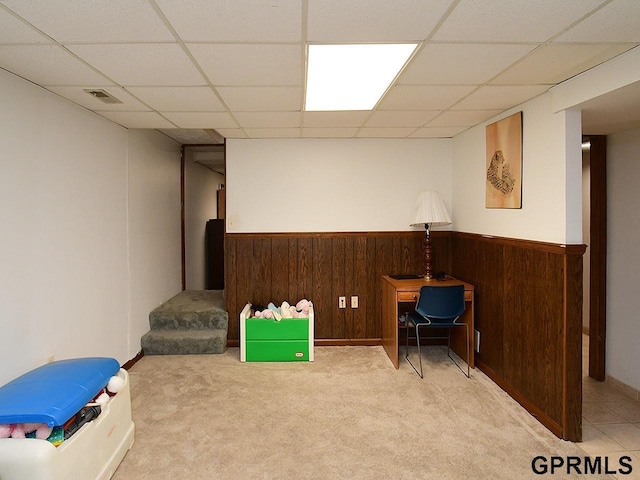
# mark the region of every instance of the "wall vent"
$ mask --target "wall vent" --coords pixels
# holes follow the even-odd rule
[[[122,104],[123,102],[101,89],[84,89],[85,92],[90,95],[97,99],[106,104]]]

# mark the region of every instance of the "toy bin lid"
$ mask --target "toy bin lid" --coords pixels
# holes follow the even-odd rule
[[[92,357],[57,361],[46,364],[27,373],[0,387],[0,424],[29,423],[43,423],[51,427],[62,425],[75,415],[107,385],[111,377],[117,374],[120,368],[119,364],[114,358]]]

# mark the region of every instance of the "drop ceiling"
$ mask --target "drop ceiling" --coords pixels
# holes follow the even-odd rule
[[[127,128],[157,129],[183,143],[218,143],[224,138],[338,137],[343,138],[427,138],[450,137],[542,93],[557,84],[640,45],[640,2],[633,0],[244,0],[0,0],[0,67]],[[330,112],[303,112],[307,45],[317,43],[373,43],[419,42],[414,56],[372,111]],[[88,89],[103,90],[123,103],[107,104],[84,92]],[[601,99],[592,109],[596,130],[606,102]],[[639,97],[638,87],[626,93]]]

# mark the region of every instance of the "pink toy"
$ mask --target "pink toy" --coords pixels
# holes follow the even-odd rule
[[[45,424],[39,423],[26,423],[21,425],[25,434],[29,434],[35,432],[36,438],[45,440],[51,435],[52,429]]]
[[[45,424],[39,423],[26,423],[22,424],[0,425],[0,438],[5,438],[24,439],[29,434],[35,433],[35,437],[39,439],[46,439],[51,435],[52,429]]]
[[[15,424],[11,425],[11,438],[15,438],[20,439],[25,438],[26,433],[23,424]]]
[[[312,306],[312,302],[306,299],[301,299],[296,305],[296,309],[299,314],[303,314],[300,316],[308,316],[310,307]]]

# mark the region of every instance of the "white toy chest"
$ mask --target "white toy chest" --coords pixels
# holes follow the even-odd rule
[[[22,439],[4,438],[0,440],[0,480],[67,480],[71,479],[86,480],[106,480],[110,478],[134,442],[134,424],[132,420],[129,380],[128,373],[123,369],[119,369],[116,374],[124,380],[124,386],[107,404],[97,418],[85,424],[74,434],[57,447],[48,441],[30,438]],[[91,397],[95,392],[87,392]]]

